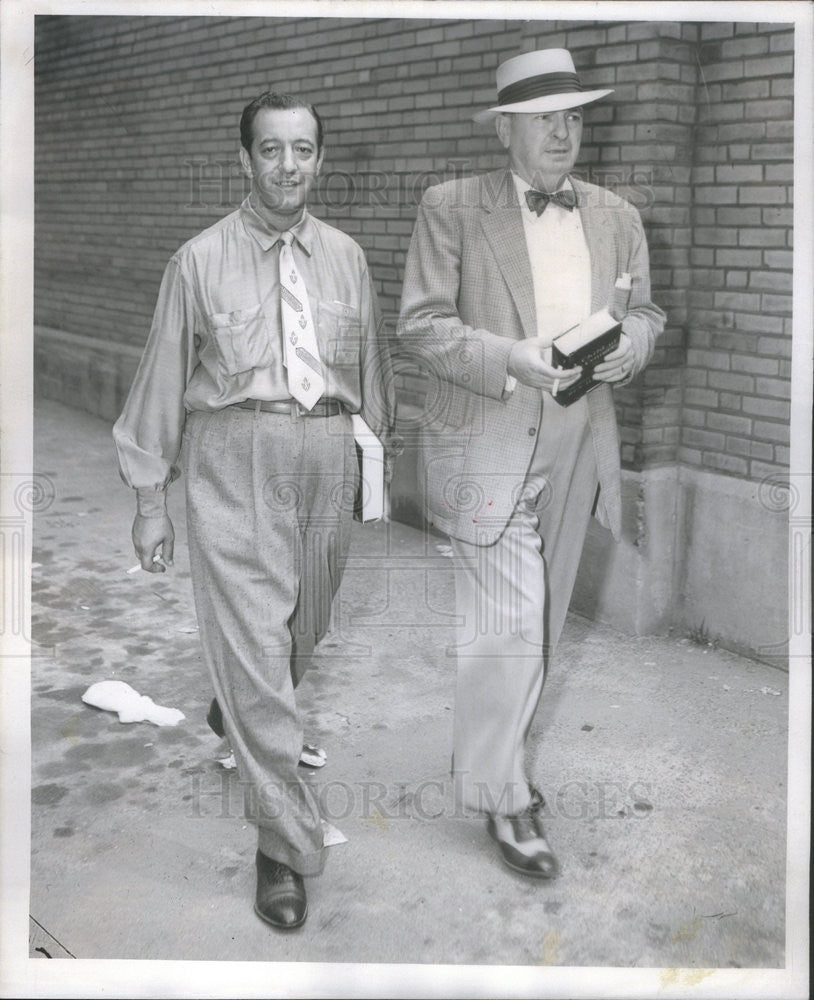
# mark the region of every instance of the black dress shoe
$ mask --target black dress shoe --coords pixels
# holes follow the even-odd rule
[[[313,768],[321,768],[327,762],[327,755],[323,749],[309,744],[303,744],[300,758],[298,762],[299,766]],[[209,726],[216,735],[222,739],[225,735],[222,713],[217,699],[213,697],[206,719]]]
[[[275,928],[286,930],[300,927],[305,921],[307,914],[307,901],[303,877],[284,864],[267,857],[258,850],[256,855],[257,881],[255,911],[260,918]]]
[[[543,804],[542,797],[538,794],[532,796],[532,803],[521,813],[515,816],[488,815],[487,820],[487,828],[489,833],[499,846],[504,862],[512,869],[528,876],[548,879],[555,878],[559,873],[559,865],[547,842],[540,814]]]
[[[223,723],[222,711],[216,698],[213,698],[208,712],[206,718],[207,723],[212,730],[219,738],[223,738],[225,734]]]

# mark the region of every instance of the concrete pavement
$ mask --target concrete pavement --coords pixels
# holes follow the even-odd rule
[[[134,497],[119,481],[108,423],[44,400],[35,412],[35,469],[53,484],[53,501],[35,517],[32,629],[38,647],[32,662],[32,810],[31,875],[32,957],[52,952],[80,958],[499,966],[736,969],[784,966],[788,675],[683,637],[634,638],[571,615],[530,739],[531,770],[548,799],[550,839],[562,862],[562,875],[551,885],[525,879],[503,867],[480,818],[460,815],[450,797],[447,779],[453,711],[452,577],[442,540],[401,524],[358,526],[332,629],[300,690],[307,736],[327,748],[328,765],[313,774],[328,818],[348,839],[330,849],[325,875],[308,882],[310,917],[298,933],[276,934],[252,913],[254,832],[241,817],[239,781],[212,759],[218,743],[204,721],[211,690],[197,645],[180,485],[170,501],[178,536],[175,570],[161,576],[127,572],[136,563],[129,537]],[[187,717],[177,728],[120,724],[115,716],[82,704],[82,691],[102,679],[119,679]]]

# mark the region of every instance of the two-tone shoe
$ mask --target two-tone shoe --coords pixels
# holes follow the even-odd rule
[[[504,862],[512,869],[525,875],[538,878],[549,879],[555,878],[559,873],[559,864],[547,841],[540,814],[543,806],[542,797],[538,794],[532,798],[532,803],[520,814],[512,816],[490,814],[487,818],[487,829],[492,838],[497,842]]]

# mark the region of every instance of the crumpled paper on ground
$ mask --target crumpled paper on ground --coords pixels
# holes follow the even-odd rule
[[[120,723],[131,723],[145,721],[161,726],[175,726],[186,717],[180,710],[156,705],[149,696],[141,695],[125,682],[116,680],[105,680],[94,684],[81,696],[84,703],[108,711],[117,712]]]
[[[348,842],[347,838],[334,826],[324,819],[320,819],[323,831],[324,847],[334,846]]]

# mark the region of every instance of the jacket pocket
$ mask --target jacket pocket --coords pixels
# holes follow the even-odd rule
[[[620,319],[625,316],[629,308],[632,290],[632,279],[630,273],[624,273],[619,276],[616,281],[611,293],[611,297],[608,303],[608,310],[615,318]]]
[[[272,363],[272,352],[270,335],[262,305],[259,304],[227,313],[210,314],[208,318],[212,340],[218,356],[220,366],[227,375],[235,375],[256,368],[263,368]]]

